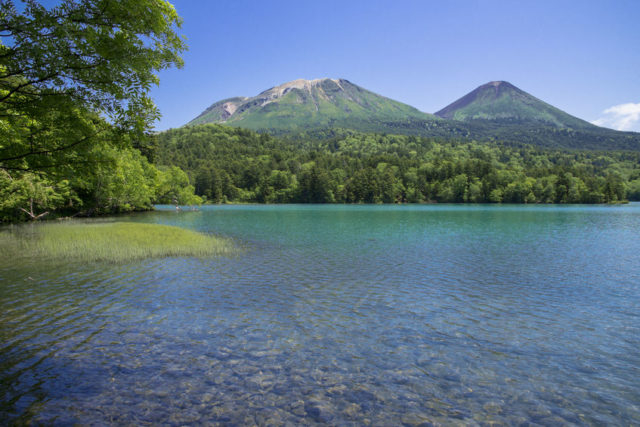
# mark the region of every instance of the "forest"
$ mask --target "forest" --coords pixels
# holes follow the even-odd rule
[[[284,138],[278,138],[237,128],[208,124],[174,129],[157,134],[152,151],[158,164],[176,166],[186,171],[199,196],[211,203],[243,202],[266,203],[602,203],[618,203],[630,200],[640,200],[640,153],[620,151],[612,152],[543,149],[523,144],[482,143],[399,135],[362,133],[343,129],[336,129]]]
[[[181,65],[186,43],[178,31],[182,22],[170,2],[146,0],[112,2],[97,0],[66,0],[48,8],[36,1],[29,1],[19,8],[11,1],[0,1],[0,223],[66,216],[86,216],[152,209],[156,203],[188,204],[211,203],[581,203],[616,203],[640,199],[639,152],[574,150],[607,143],[606,135],[595,139],[571,133],[571,148],[557,148],[557,133],[536,132],[549,140],[548,148],[534,148],[525,137],[514,143],[517,134],[505,127],[505,139],[473,141],[468,134],[437,131],[433,137],[371,133],[335,128],[279,136],[216,125],[196,125],[154,134],[151,130],[160,114],[149,95],[149,88],[160,83],[156,72]]]

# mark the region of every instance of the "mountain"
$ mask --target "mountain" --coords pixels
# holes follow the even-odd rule
[[[469,132],[474,138],[518,144],[529,144],[547,148],[605,150],[629,150],[640,151],[640,133],[615,131],[611,129],[599,127],[569,114],[535,97],[505,81],[493,81],[481,86],[434,114],[442,119],[451,120],[466,125]]]
[[[503,81],[493,81],[481,86],[434,114],[445,119],[464,121],[498,121],[508,123],[527,123],[569,129],[578,129],[597,130],[597,126],[568,114],[563,111],[548,104],[507,82]]]
[[[220,123],[232,126],[265,131],[277,134],[341,127],[362,131],[419,134],[432,134],[442,136],[465,134],[464,127],[457,123],[450,127],[448,122],[410,106],[374,93],[343,79],[333,79],[326,78],[311,80],[298,79],[269,89],[253,97],[238,97],[226,99],[213,104],[188,124]]]
[[[365,132],[413,135],[446,139],[499,142],[515,145],[527,144],[548,148],[606,150],[629,150],[640,151],[640,133],[616,131],[599,127],[568,114],[538,99],[507,82],[497,81],[483,85],[433,115],[367,90],[344,79],[295,80],[269,89],[253,97],[236,97],[215,102],[187,125],[216,123],[279,135],[289,135],[323,139],[334,137],[337,128]]]

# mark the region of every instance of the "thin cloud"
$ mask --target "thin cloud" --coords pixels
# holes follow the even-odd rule
[[[613,106],[603,111],[603,116],[591,122],[594,125],[611,128],[623,131],[640,131],[640,103],[627,103]]]

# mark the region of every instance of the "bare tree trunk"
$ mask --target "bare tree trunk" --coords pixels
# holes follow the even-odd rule
[[[21,210],[27,214],[31,219],[31,220],[35,221],[43,217],[49,213],[48,211],[44,212],[40,214],[36,215],[33,210],[33,198],[31,198],[30,201],[30,210],[27,210],[23,208],[19,208]]]

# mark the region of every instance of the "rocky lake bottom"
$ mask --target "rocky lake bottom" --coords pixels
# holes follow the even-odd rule
[[[41,264],[34,260],[17,263],[0,258],[0,419],[10,423],[67,424],[372,425],[631,425],[640,423],[640,302],[640,204],[623,206],[207,206],[196,212],[175,212],[169,207],[117,219],[179,226],[232,238],[243,250],[238,254],[214,258],[164,258],[120,264],[97,263]]]

